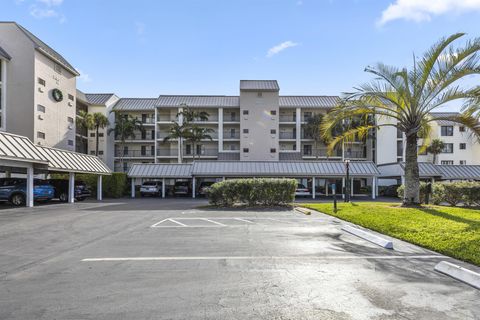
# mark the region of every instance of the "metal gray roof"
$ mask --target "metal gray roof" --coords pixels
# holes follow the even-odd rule
[[[7,160],[22,161],[32,163],[37,163],[48,164],[48,160],[27,137],[16,135],[9,133],[4,132],[0,132],[0,159]]]
[[[405,162],[398,162],[396,163],[391,163],[378,165],[378,169],[381,173],[381,177],[400,177],[405,175]],[[428,162],[418,162],[419,170],[419,174],[420,178],[424,178],[441,177],[441,172],[437,168],[438,166]]]
[[[128,172],[128,177],[141,178],[191,178],[192,164],[133,164]]]
[[[22,26],[14,22],[12,22],[32,41],[36,49],[52,59],[56,61],[66,69],[76,76],[79,76],[79,74],[73,66],[61,55],[41,40],[29,31]]]
[[[53,171],[102,174],[111,174],[110,170],[98,157],[64,150],[34,145],[29,139],[25,137],[3,132],[0,132],[0,159],[7,160],[20,161],[32,163],[39,163],[48,165],[48,170]]]
[[[300,107],[323,108],[331,108],[335,107],[338,103],[340,99],[338,96],[279,96],[279,107]]]
[[[456,116],[460,114],[459,112],[433,112],[429,114],[435,119],[438,118],[450,117],[451,116]],[[440,125],[446,125],[450,126],[459,125],[458,123],[452,121],[444,120],[439,120],[436,122]]]
[[[282,161],[301,161],[302,159],[302,154],[299,152],[281,152],[280,150],[279,156],[279,160]]]
[[[240,107],[239,98],[238,96],[230,96],[214,95],[210,96],[198,95],[160,95],[156,101],[154,106],[161,107],[177,107],[181,105],[181,104],[185,104],[191,107]]]
[[[155,98],[122,98],[117,101],[117,102],[113,108],[114,111],[153,111],[155,108],[155,103],[157,99]]]
[[[442,176],[441,178],[445,180],[480,180],[480,165],[436,165],[436,167]]]
[[[90,93],[86,93],[85,96],[87,100],[88,103],[95,105],[105,105],[106,103],[114,94],[110,93],[96,93],[94,94]]]
[[[9,61],[10,59],[11,61],[11,57],[0,45],[0,58],[2,58]]]
[[[240,90],[245,91],[279,91],[280,89],[277,81],[275,80],[240,80]]]
[[[252,176],[265,177],[263,176],[289,177],[293,176],[302,177],[318,176],[325,177],[329,176],[333,177],[344,176],[346,172],[345,164],[341,161],[251,161],[233,161],[229,162],[223,161],[198,161],[193,163],[192,175],[197,176],[232,176],[237,177]],[[379,175],[379,172],[373,162],[350,162],[350,174],[353,176],[361,176],[363,177]]]
[[[51,171],[72,172],[79,173],[106,174],[110,174],[111,171],[98,157],[90,155],[59,149],[40,146],[36,146],[39,151],[49,162],[48,169]]]

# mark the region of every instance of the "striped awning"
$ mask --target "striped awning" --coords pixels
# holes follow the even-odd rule
[[[28,163],[45,165],[48,171],[59,172],[90,173],[94,174],[109,175],[111,171],[98,157],[60,149],[44,147],[35,145],[26,137],[4,132],[0,132],[0,166],[3,160],[24,162]]]

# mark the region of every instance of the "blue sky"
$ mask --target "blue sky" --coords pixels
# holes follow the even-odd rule
[[[2,0],[0,19],[17,21],[65,56],[82,74],[77,87],[86,92],[113,92],[122,97],[155,97],[161,94],[238,94],[239,79],[278,79],[282,94],[338,95],[371,78],[363,71],[366,66],[380,61],[399,66],[410,66],[413,52],[420,54],[441,37],[456,32],[466,32],[470,38],[479,36],[480,1],[474,0],[218,0],[133,1],[118,0]]]

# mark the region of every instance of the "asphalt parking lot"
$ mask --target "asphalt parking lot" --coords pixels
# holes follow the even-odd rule
[[[207,203],[203,200],[179,199],[124,199],[115,201],[56,204],[34,208],[9,208],[0,211],[0,319],[396,319],[480,319],[480,291],[434,271],[433,266],[441,260],[459,262],[395,239],[395,251],[383,249],[341,230],[342,221],[322,214],[308,216],[289,210],[241,210],[221,211],[198,207]]]

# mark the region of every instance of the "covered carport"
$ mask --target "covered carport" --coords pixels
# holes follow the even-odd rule
[[[33,207],[34,203],[33,189],[34,189],[34,174],[69,173],[69,195],[68,200],[70,204],[74,202],[75,173],[86,173],[98,175],[97,184],[97,199],[102,201],[102,176],[111,174],[110,170],[98,157],[65,150],[34,145],[28,138],[10,133],[0,132],[0,172],[4,172],[7,178],[13,173],[26,175],[26,207]]]
[[[441,176],[441,180],[450,181],[480,181],[480,165],[435,165],[436,169],[440,172]]]
[[[379,179],[391,180],[393,179],[398,181],[402,184],[406,183],[405,182],[405,162],[398,162],[394,163],[379,164],[377,167],[380,173]],[[442,179],[442,173],[438,170],[438,166],[431,163],[423,162],[418,162],[419,172],[419,176],[421,180],[428,181],[433,181]]]
[[[133,164],[128,173],[128,177],[132,179],[131,196],[135,198],[135,191],[134,180],[139,178],[153,180],[158,179],[162,179],[162,196],[165,197],[165,179],[191,179],[192,189],[192,197],[196,198],[196,187],[198,179],[218,179],[222,180],[247,177],[252,178],[305,178],[312,179],[312,198],[316,197],[315,186],[316,179],[337,179],[342,181],[342,191],[345,185],[345,181],[347,174],[347,170],[344,162],[338,161],[196,161],[190,164]],[[376,183],[379,172],[373,162],[361,161],[352,161],[349,165],[349,179],[359,179],[361,178],[370,179],[372,183],[372,190],[371,195],[374,200],[376,196]]]

